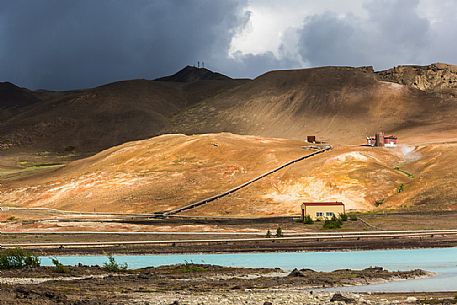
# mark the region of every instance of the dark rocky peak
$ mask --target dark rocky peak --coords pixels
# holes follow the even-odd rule
[[[231,78],[222,74],[209,70],[205,68],[199,68],[191,66],[187,66],[176,73],[172,75],[159,78],[156,79],[156,81],[162,81],[185,82],[191,82],[201,80],[231,80]]]
[[[39,101],[39,100],[32,92],[27,89],[21,88],[9,82],[0,82],[0,108],[13,107],[19,107],[23,106]]]

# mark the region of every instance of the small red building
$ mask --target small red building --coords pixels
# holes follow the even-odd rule
[[[398,142],[398,138],[396,136],[392,135],[385,135],[381,132],[379,132],[373,137],[367,137],[367,145],[374,147],[394,147],[396,146]]]
[[[398,138],[397,137],[393,135],[389,135],[384,137],[384,146],[387,147],[394,147],[396,146],[398,142]]]
[[[310,143],[316,143],[316,136],[307,136],[307,142]]]

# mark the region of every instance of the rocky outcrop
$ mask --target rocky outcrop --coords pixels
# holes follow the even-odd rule
[[[457,89],[457,66],[443,63],[435,63],[427,66],[404,65],[398,66],[387,70],[376,72],[379,80],[393,82],[424,91],[439,91],[447,89]]]
[[[330,300],[330,302],[337,302],[350,303],[354,303],[355,301],[355,299],[346,297],[339,293],[335,293]]]

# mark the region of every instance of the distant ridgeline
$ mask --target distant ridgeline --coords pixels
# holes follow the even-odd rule
[[[306,135],[316,135],[321,139],[334,144],[364,144],[368,135],[382,130],[388,133],[398,135],[405,144],[409,136],[416,137],[418,127],[423,138],[426,134],[454,136],[457,129],[457,66],[438,63],[425,66],[399,66],[388,70],[375,72],[372,66],[354,67],[321,67],[305,69],[271,71],[252,79],[235,79],[204,68],[187,66],[174,74],[152,80],[139,79],[116,82],[93,88],[70,91],[27,90],[8,83],[0,83],[0,150],[64,152],[71,148],[76,152],[92,153],[133,140],[146,139],[162,134],[201,134],[225,132],[291,139],[305,139]]]

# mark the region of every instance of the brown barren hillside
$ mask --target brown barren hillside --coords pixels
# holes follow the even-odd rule
[[[201,68],[187,67],[175,74],[154,81],[138,80],[118,82],[91,89],[67,92],[31,91],[19,88],[0,88],[0,104],[21,106],[0,110],[0,146],[4,153],[22,151],[49,151],[53,152],[74,151],[81,153],[92,153],[133,140],[143,139],[166,133],[182,133],[186,134],[227,132],[294,139],[301,139],[310,134],[335,144],[363,144],[365,136],[381,131],[398,134],[401,142],[412,144],[456,140],[457,124],[454,119],[457,114],[457,76],[454,65],[434,64],[429,66],[403,66],[375,73],[370,67],[329,67],[269,72],[253,80],[233,80],[226,76]],[[6,102],[5,96],[14,97]]]
[[[4,153],[22,151],[44,151],[61,152],[74,150],[81,153],[91,153],[133,140],[148,138],[160,134],[160,130],[167,126],[170,118],[185,108],[220,92],[237,86],[245,81],[229,80],[198,80],[190,82],[166,82],[142,80],[135,80],[118,82],[91,89],[66,92],[25,92],[41,102],[26,103],[21,96],[17,96],[17,103],[27,104],[15,112],[4,110],[0,113],[6,118],[0,122],[0,146]],[[4,90],[0,86],[0,102],[4,103],[1,95]]]
[[[57,208],[62,210],[131,213],[150,213],[173,209],[222,192],[247,181],[290,160],[310,153],[303,141],[237,135],[224,133],[188,136],[182,135],[164,135],[147,140],[132,142],[106,150],[94,156],[70,163],[62,168],[51,168],[24,176],[0,178],[0,206]],[[184,215],[243,216],[263,216],[298,215],[300,202],[343,201],[349,210],[409,209],[432,210],[457,209],[457,143],[416,146],[401,145],[396,148],[377,148],[358,146],[338,146],[329,152],[298,162],[221,199],[183,213]]]
[[[427,211],[456,210],[457,206],[457,148],[457,144],[444,144],[417,147],[411,146],[402,146],[395,149],[362,147],[338,147],[329,152],[296,164],[272,175],[238,192],[198,208],[183,213],[188,215],[240,216],[260,215],[264,216],[287,215],[297,215],[300,211],[300,203],[304,201],[318,202],[323,201],[343,201],[347,210],[374,210],[395,209]]]
[[[0,206],[41,207],[80,211],[141,212],[156,212],[178,207],[199,199],[216,194],[253,178],[288,161],[309,153],[303,141],[297,141],[225,134],[192,136],[176,135],[165,135],[142,141],[132,142],[106,150],[92,157],[73,162],[51,174],[40,175],[26,179],[4,181],[0,187]]]
[[[253,81],[203,101],[176,115],[170,127],[166,127],[165,131],[192,133],[229,131],[237,133],[292,138],[302,138],[308,134],[314,134],[333,143],[344,144],[362,144],[365,136],[380,130],[398,134],[404,142],[415,136],[415,132],[419,127],[422,134],[439,133],[439,138],[448,139],[456,134],[457,128],[454,118],[457,112],[457,99],[451,95],[443,96],[426,92],[393,82],[379,81],[377,75],[367,68],[333,67],[324,67],[304,70],[274,71],[264,74]]]
[[[457,142],[453,143],[445,143],[437,145],[430,145],[418,146],[414,152],[412,162],[407,163],[402,168],[415,176],[406,184],[405,191],[394,198],[389,198],[386,202],[386,208],[403,208],[405,207],[422,211],[427,210],[457,210]]]
[[[300,211],[300,202],[343,201],[347,210],[369,210],[374,209],[376,200],[395,195],[395,191],[399,184],[408,182],[408,178],[403,174],[395,170],[395,166],[405,159],[399,150],[378,149],[367,147],[339,147],[329,152],[297,164],[263,179],[257,183],[244,189],[237,193],[202,207],[185,213],[189,215],[234,215],[247,216],[252,214],[271,215],[297,215]]]

